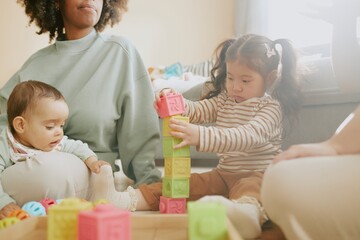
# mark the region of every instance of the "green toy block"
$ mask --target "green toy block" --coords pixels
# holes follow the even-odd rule
[[[188,218],[188,240],[228,240],[227,219],[226,214],[226,210],[225,206],[219,203],[211,202],[187,202]]]
[[[162,191],[162,195],[166,197],[173,198],[188,198],[189,196],[189,185],[190,179],[188,178],[183,178],[175,177],[177,178],[171,177],[164,177],[163,180]]]
[[[164,161],[164,176],[169,177],[190,177],[191,171],[191,159],[189,158],[182,158],[178,157],[180,158],[165,158]]]
[[[162,125],[163,123],[162,127],[163,131],[162,135],[165,136],[171,136],[169,132],[170,132],[169,123],[170,118],[172,118],[183,121],[188,122],[189,122],[189,118],[184,116],[176,115],[172,116],[163,118]]]
[[[165,158],[170,157],[168,158],[185,157],[190,157],[190,146],[186,146],[178,149],[174,149],[174,146],[178,144],[183,140],[181,139],[180,139],[172,137],[163,137],[163,155]]]

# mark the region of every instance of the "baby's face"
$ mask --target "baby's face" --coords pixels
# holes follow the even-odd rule
[[[26,113],[24,117],[25,121],[24,131],[19,137],[20,142],[26,146],[44,151],[50,151],[54,149],[59,143],[64,136],[63,129],[65,122],[68,117],[69,111],[67,104],[62,100],[56,100],[49,98],[43,98],[37,102],[36,106]]]

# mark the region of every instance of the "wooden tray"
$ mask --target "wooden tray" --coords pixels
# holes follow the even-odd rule
[[[132,240],[187,240],[187,226],[188,222],[186,214],[163,214],[155,213],[143,214],[139,213],[132,214]],[[0,231],[0,240],[46,240],[47,217],[32,217],[20,222]],[[228,221],[229,240],[243,240],[238,234],[231,223]]]

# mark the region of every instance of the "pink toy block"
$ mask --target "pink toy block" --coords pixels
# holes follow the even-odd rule
[[[167,95],[163,96],[160,97],[160,100],[158,104],[160,118],[168,117],[171,116],[181,114],[185,112],[185,107],[183,98],[181,94],[173,93],[168,93]]]
[[[119,240],[131,240],[131,226],[130,211],[118,209],[110,204],[102,204],[97,206],[91,211],[84,211],[79,213],[78,220],[78,240]]]
[[[160,203],[159,207],[160,213],[175,214],[186,213],[186,198],[169,198],[162,196],[160,196]]]

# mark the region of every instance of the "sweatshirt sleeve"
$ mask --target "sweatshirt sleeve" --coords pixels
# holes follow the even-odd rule
[[[5,206],[10,203],[15,203],[16,201],[7,194],[4,191],[1,182],[1,176],[3,172],[6,168],[11,166],[12,164],[10,160],[9,153],[9,147],[7,143],[6,132],[7,131],[1,130],[0,137],[0,209],[1,209]]]
[[[83,141],[70,139],[66,136],[64,136],[61,142],[62,145],[61,150],[63,152],[69,153],[73,154],[78,157],[82,160],[84,161],[88,158],[92,156],[96,156],[96,154],[89,148],[87,144],[82,142]]]
[[[201,124],[206,123],[212,123],[216,121],[217,111],[217,97],[214,97],[210,99],[206,99],[199,101],[195,101],[195,102],[188,100],[185,99],[185,105],[186,111],[184,115],[189,117],[190,122],[193,123]]]
[[[122,107],[121,114],[124,117],[117,123],[117,133],[119,153],[123,166],[124,171],[130,178],[135,179],[136,186],[143,183],[150,183],[158,181],[161,177],[161,173],[155,166],[155,155],[156,149],[160,143],[160,139],[159,120],[155,110],[152,104],[154,100],[154,95],[149,77],[145,71],[143,71],[143,76],[138,79],[133,79],[129,92],[124,93],[125,97]]]

